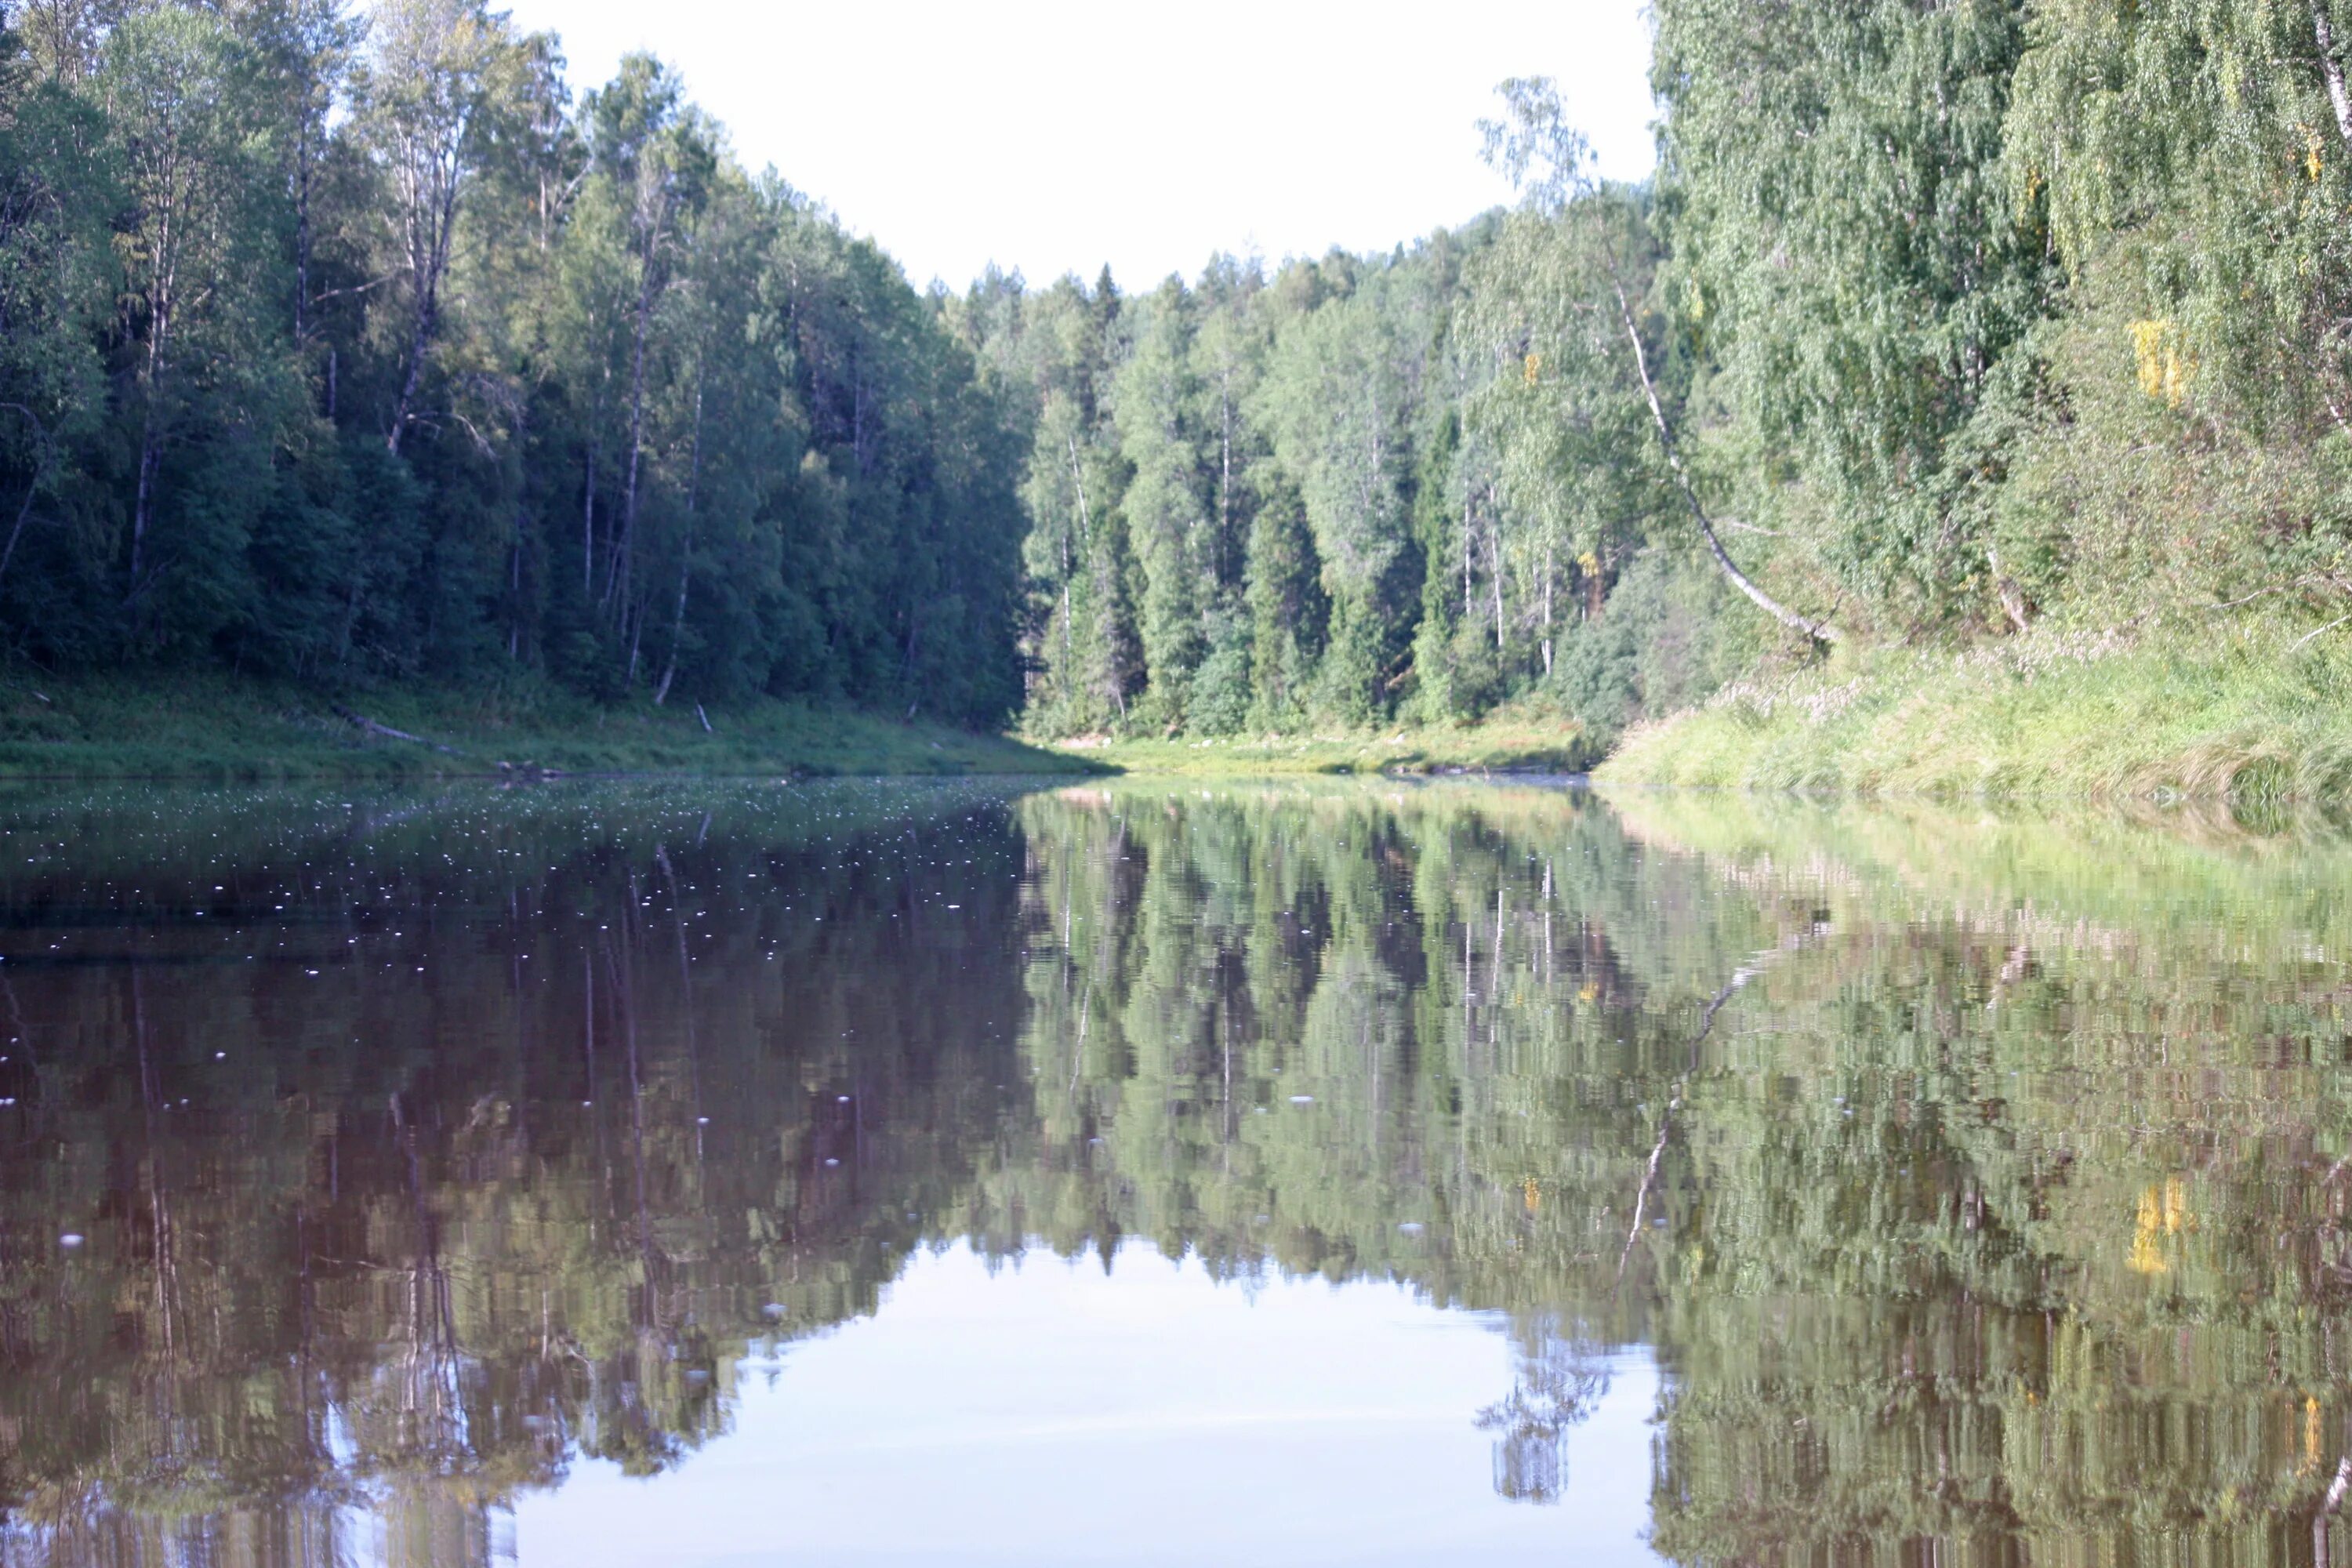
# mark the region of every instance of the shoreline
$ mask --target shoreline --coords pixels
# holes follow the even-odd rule
[[[2324,802],[2352,793],[2352,650],[2313,643],[2294,626],[2254,624],[2142,636],[2052,628],[1957,651],[1885,648],[1843,654],[1819,666],[1735,683],[1701,706],[1635,728],[1593,772],[1599,784],[1717,788],[1871,798],[1927,800]]]
[[[1385,727],[1380,731],[1135,739],[1088,738],[1038,742],[1057,755],[1103,765],[1121,773],[1167,777],[1230,777],[1323,775],[1402,776],[1506,774],[1582,775],[1601,759],[1598,748],[1570,724],[1499,721],[1464,726]]]
[[[701,713],[694,705],[597,704],[540,684],[359,689],[268,680],[217,671],[51,678],[18,668],[0,675],[0,782],[24,784],[132,780],[217,783],[666,775],[785,776],[1587,776],[1598,785],[1710,789],[1896,800],[2323,802],[2352,793],[2352,647],[2306,641],[2294,626],[2257,624],[2140,637],[2053,628],[1957,650],[1874,648],[1733,683],[1700,706],[1637,725],[1607,752],[1568,721],[1503,718],[1475,724],[1223,737],[1022,739],[817,703],[764,698]]]
[[[142,680],[117,675],[26,679],[20,670],[0,679],[0,781],[21,784],[128,781],[227,784],[421,779],[501,779],[677,774],[713,776],[967,776],[982,773],[1083,776],[1105,771],[1097,764],[1002,736],[838,707],[764,698],[707,711],[646,702],[602,706],[540,687],[329,689],[212,672],[176,672]]]

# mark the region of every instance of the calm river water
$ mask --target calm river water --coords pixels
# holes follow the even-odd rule
[[[1641,1563],[2303,1563],[2352,1555],[2352,841],[2318,826],[2182,816],[2054,820],[1522,784],[570,784],[437,794],[103,790],[0,797],[0,1563],[64,1565]]]

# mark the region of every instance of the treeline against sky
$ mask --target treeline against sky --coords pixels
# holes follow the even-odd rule
[[[666,67],[632,56],[612,82],[572,99],[555,37],[523,34],[475,0],[236,0],[218,5],[0,3],[0,621],[16,650],[47,664],[214,662],[310,679],[478,678],[523,667],[596,696],[808,694],[981,721],[1017,701],[1018,451],[966,354],[893,263],[773,176],[748,174]]]
[[[0,624],[13,650],[47,665],[214,663],[327,680],[545,679],[610,701],[804,694],[1045,732],[1220,733],[1473,719],[1501,710],[1576,721],[1593,740],[1832,641],[1950,643],[2057,625],[2147,630],[2221,610],[2324,623],[2348,590],[2352,439],[2352,123],[2331,0],[1958,0],[1926,7],[1872,0],[1658,0],[1659,173],[1637,189],[1603,184],[1549,83],[1506,83],[1486,152],[1520,187],[1518,205],[1381,255],[1212,261],[1190,280],[986,279],[927,293],[776,176],[746,174],[670,71],[644,56],[573,99],[554,37],[521,35],[476,0],[0,1]]]
[[[1542,81],[1507,83],[1487,152],[1524,194],[1517,208],[1382,256],[1211,267],[1125,299],[1066,281],[1037,293],[989,279],[971,297],[982,357],[1036,391],[1028,471],[1034,726],[1220,731],[1476,717],[1507,704],[1576,720],[1603,742],[1630,719],[1683,705],[1758,663],[1809,657],[1827,641],[1947,643],[2020,633],[2042,621],[2149,630],[2182,615],[2209,628],[2215,605],[2315,621],[2342,612],[2352,424],[2352,115],[2333,47],[2352,26],[2327,0],[1951,0],[1928,6],[1869,0],[1657,0],[1660,170],[1638,190],[1596,183],[1574,117]],[[1736,564],[1768,606],[1733,592]]]

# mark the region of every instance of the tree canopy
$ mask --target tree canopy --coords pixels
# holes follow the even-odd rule
[[[1883,0],[1661,0],[1654,10],[1658,171],[1637,187],[1596,180],[1571,103],[1540,78],[1506,81],[1486,150],[1521,192],[1516,205],[1373,254],[1211,258],[1191,279],[984,279],[924,290],[779,174],[748,170],[670,66],[643,54],[574,99],[556,37],[522,33],[478,0],[65,0],[0,6],[0,646],[42,667],[210,662],[318,681],[548,679],[613,703],[803,695],[1036,732],[1221,733],[1465,721],[1509,709],[1579,726],[1593,747],[1762,663],[1809,659],[1833,639],[1956,645],[2054,621],[2132,628],[2242,603],[2318,621],[2351,586],[2352,123],[2335,0],[1958,0],[1927,7]]]
[[[773,174],[747,172],[666,65],[632,55],[612,82],[572,100],[556,38],[524,34],[477,0],[258,0],[253,5],[0,7],[0,626],[14,653],[46,665],[207,661],[326,681],[493,679],[521,671],[614,700],[802,695],[987,723],[1016,704],[1021,483],[1017,427],[939,312],[888,258]]]

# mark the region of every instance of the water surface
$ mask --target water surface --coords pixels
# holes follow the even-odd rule
[[[113,791],[0,796],[0,1560],[54,1564],[1701,1562],[2315,1562],[2352,1549],[2326,1500],[2352,1444],[2352,1035],[2346,1023],[2352,850],[2326,826],[2174,816],[2057,820],[1486,784],[1154,785],[569,784],[423,795]]]

